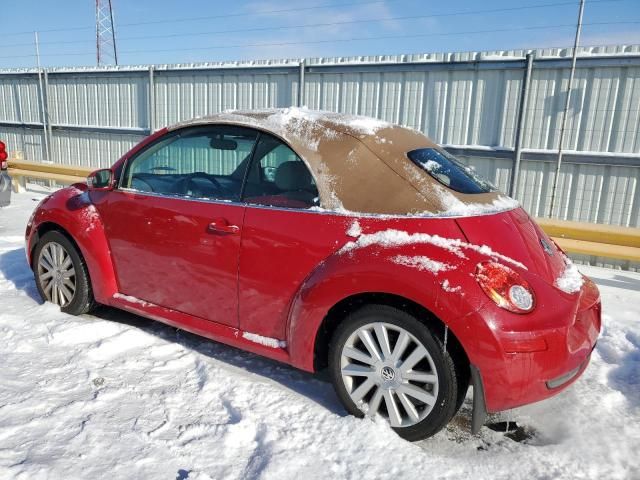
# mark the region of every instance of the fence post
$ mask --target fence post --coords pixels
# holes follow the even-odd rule
[[[55,161],[53,157],[52,127],[52,124],[50,119],[49,90],[48,72],[46,68],[43,69],[44,77],[44,98],[45,114],[47,129],[49,152],[48,150],[49,159],[51,162]]]
[[[148,84],[148,95],[147,99],[148,105],[148,121],[149,133],[153,133],[155,130],[155,89],[154,72],[154,68],[152,64],[147,71],[149,71]]]
[[[526,56],[526,62],[522,86],[520,94],[519,108],[516,126],[516,133],[514,159],[509,196],[516,198],[518,191],[518,187],[520,175],[520,169],[522,146],[526,116],[528,104],[528,94],[530,85],[533,61],[533,54],[529,53]]]
[[[305,103],[304,91],[305,85],[305,65],[306,63],[304,59],[302,59],[299,64],[299,77],[298,100],[298,106],[303,107]]]
[[[43,69],[40,67],[38,67],[38,85],[39,89],[40,111],[42,117],[43,137],[45,149],[44,156],[45,154],[45,161],[51,161],[51,157],[49,140],[48,117],[48,111],[46,103],[45,86],[43,80]],[[45,73],[46,76],[46,70]]]

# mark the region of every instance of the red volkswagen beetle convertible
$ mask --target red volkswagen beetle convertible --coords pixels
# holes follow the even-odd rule
[[[187,122],[157,131],[110,167],[90,174],[87,185],[78,184],[55,192],[37,207],[26,229],[26,250],[41,296],[71,314],[83,314],[99,304],[120,308],[310,371],[328,368],[337,393],[347,410],[356,416],[381,415],[399,435],[414,441],[434,434],[446,425],[462,404],[469,385],[473,385],[473,430],[479,430],[487,414],[548,398],[572,383],[586,367],[600,330],[599,292],[518,205],[420,133],[370,118],[294,109],[226,113]]]

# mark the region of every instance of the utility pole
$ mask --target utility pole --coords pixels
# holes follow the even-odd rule
[[[509,195],[516,200],[518,193],[518,185],[520,177],[520,170],[525,123],[527,113],[529,92],[531,80],[533,64],[533,54],[529,52],[526,56],[525,70],[522,83],[516,128],[516,134],[514,154],[514,162],[511,179]]]
[[[46,99],[44,90],[42,70],[40,60],[39,37],[38,32],[34,32],[37,68],[38,76],[39,95],[41,110],[43,131],[43,135],[45,150],[44,152],[46,161],[51,161],[51,155],[49,143],[48,128],[48,111],[46,103]]]
[[[115,28],[114,25],[112,4],[111,0],[96,0],[96,53],[97,65],[107,65],[112,63],[118,65]]]
[[[577,56],[577,52],[580,40],[585,0],[580,0],[579,10],[573,49],[570,74],[565,104],[562,116],[558,152],[558,156],[553,184],[549,211],[547,216],[552,217],[557,197],[557,192],[563,155],[564,140],[566,132],[568,110],[570,106],[571,96],[574,80]]]

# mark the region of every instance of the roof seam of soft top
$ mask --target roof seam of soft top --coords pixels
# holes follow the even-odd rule
[[[358,141],[373,155],[387,167],[399,177],[407,183],[419,194],[421,198],[428,202],[429,200],[411,181],[399,172],[397,171],[391,166],[383,159],[376,154],[367,144],[357,137],[346,132],[341,132],[346,135],[350,136]]]

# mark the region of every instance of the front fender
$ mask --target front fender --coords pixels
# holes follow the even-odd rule
[[[436,273],[397,263],[393,259],[397,251],[387,249],[374,251],[362,249],[344,253],[336,253],[321,264],[306,280],[293,300],[289,315],[288,338],[290,361],[294,366],[309,371],[315,370],[313,354],[317,334],[329,310],[340,301],[352,296],[365,293],[380,293],[394,295],[405,298],[424,307],[446,324],[459,339],[469,337],[469,325],[465,324],[464,318],[484,305],[483,295],[466,295],[470,288],[479,288],[463,265],[449,271]],[[449,285],[457,285],[458,289],[451,291]],[[445,257],[447,252],[434,252]],[[416,254],[421,253],[418,246]]]
[[[115,273],[102,219],[92,202],[86,185],[78,183],[55,192],[41,203],[34,213],[33,218],[28,228],[27,239],[28,256],[30,260],[38,240],[40,227],[49,223],[59,226],[69,234],[78,246],[87,266],[91,280],[94,297],[97,302],[108,304],[110,300],[118,290]]]

